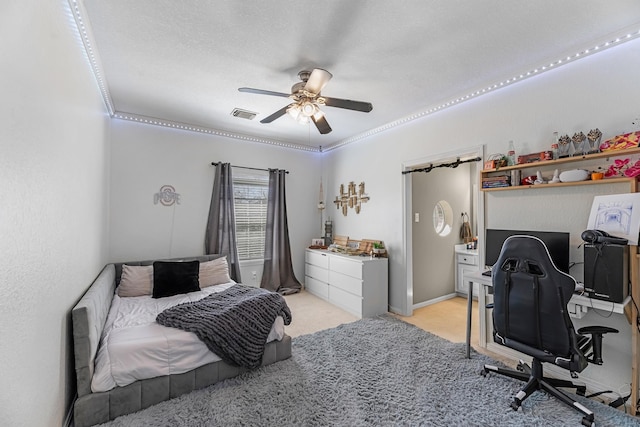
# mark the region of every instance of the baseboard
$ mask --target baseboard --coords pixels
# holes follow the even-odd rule
[[[416,304],[412,305],[413,310],[414,310],[434,304],[450,299],[454,298],[459,295],[456,294],[456,293],[452,293],[447,295]]]
[[[398,307],[396,307],[389,305],[388,307],[388,311],[392,313],[404,316],[406,315],[405,312]]]
[[[73,399],[65,417],[62,427],[74,427],[73,416],[73,411],[77,397],[77,393]]]

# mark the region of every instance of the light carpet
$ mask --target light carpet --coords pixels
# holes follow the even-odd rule
[[[487,356],[474,352],[471,359],[465,359],[465,344],[450,342],[390,316],[382,316],[377,318],[365,319],[293,339],[292,358],[239,376],[126,416],[122,416],[104,426],[127,426],[524,426],[580,426],[582,418],[580,414],[542,392],[537,392],[525,401],[518,412],[509,407],[512,397],[523,384],[515,380],[496,375],[485,377],[479,374],[484,363],[497,364]],[[615,409],[589,399],[579,398],[584,405],[594,411],[597,426],[640,426],[640,421]]]

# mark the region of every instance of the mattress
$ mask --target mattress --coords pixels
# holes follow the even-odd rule
[[[92,392],[105,392],[117,386],[123,387],[138,380],[167,375],[184,373],[209,363],[221,360],[218,356],[209,350],[206,346],[194,333],[159,325],[155,320],[157,315],[165,309],[180,304],[199,300],[215,292],[219,292],[232,286],[234,281],[226,284],[207,287],[197,292],[156,299],[146,296],[122,298],[115,294],[107,317],[95,363],[95,369],[91,385]],[[275,321],[267,340],[269,342],[282,339],[284,335],[284,320],[279,316]]]

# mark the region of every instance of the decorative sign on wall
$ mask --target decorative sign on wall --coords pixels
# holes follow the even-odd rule
[[[334,201],[337,208],[342,210],[343,215],[346,216],[349,208],[354,208],[357,214],[359,214],[361,209],[361,204],[367,202],[370,198],[365,192],[365,183],[361,182],[358,186],[357,192],[355,184],[353,181],[348,184],[346,192],[344,184],[340,185],[339,194]]]
[[[180,194],[176,193],[174,187],[170,185],[163,185],[158,193],[154,193],[154,205],[159,203],[165,206],[171,206],[175,204],[180,204]]]

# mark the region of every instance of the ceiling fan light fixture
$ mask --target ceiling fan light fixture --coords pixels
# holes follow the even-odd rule
[[[318,120],[322,119],[325,115],[323,111],[316,107],[317,111],[313,115],[313,119],[317,121]]]
[[[301,113],[308,118],[309,117],[313,116],[318,110],[317,106],[313,103],[309,101],[306,101],[301,104],[300,109],[301,109]]]
[[[298,104],[294,104],[296,105],[293,105],[287,109],[287,113],[295,120],[298,120],[300,116],[301,110],[299,105]]]
[[[270,123],[282,116],[288,114],[299,123],[305,125],[312,121],[322,135],[330,133],[332,130],[325,117],[325,113],[320,108],[325,106],[369,113],[373,108],[370,102],[366,102],[320,96],[322,90],[332,77],[331,73],[323,69],[316,68],[311,71],[303,70],[298,74],[301,80],[293,85],[290,94],[246,87],[239,88],[239,92],[245,92],[289,98],[293,102],[259,121],[265,124]]]

